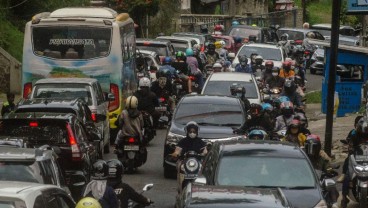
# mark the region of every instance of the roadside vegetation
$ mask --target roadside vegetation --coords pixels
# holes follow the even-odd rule
[[[305,98],[306,96],[306,102],[307,104],[318,103],[322,103],[322,92],[320,91],[312,91],[314,92],[306,93]]]

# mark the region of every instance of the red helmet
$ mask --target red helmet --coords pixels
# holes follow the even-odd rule
[[[214,31],[222,31],[223,27],[222,26],[217,24],[216,26],[215,24]]]
[[[265,67],[269,69],[272,69],[274,66],[274,62],[270,60],[269,60],[265,62]]]
[[[292,63],[289,61],[284,61],[283,64],[283,69],[287,71],[289,71],[291,68]]]

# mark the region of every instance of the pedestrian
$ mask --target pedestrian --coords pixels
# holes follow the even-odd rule
[[[10,113],[11,112],[15,110],[15,106],[14,102],[15,96],[13,93],[9,92],[7,94],[7,102],[5,102],[4,101],[3,106],[1,110],[1,116],[3,117]]]
[[[303,29],[309,29],[309,25],[310,26],[308,22],[304,22],[306,23],[303,23]]]

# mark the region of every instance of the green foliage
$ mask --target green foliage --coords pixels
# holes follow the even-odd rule
[[[23,38],[23,33],[21,32],[14,26],[11,23],[0,18],[0,46],[19,61],[23,60],[22,59]]]
[[[304,96],[306,97],[306,102],[307,104],[314,103],[321,103],[322,101],[322,92],[320,91],[315,91],[313,92],[308,93]]]
[[[179,13],[180,0],[160,0],[159,2],[157,14],[152,18],[151,18],[149,27],[150,35],[151,37],[155,37],[158,34],[162,32],[167,35],[168,35],[174,32],[176,28],[175,29],[175,25],[176,24],[171,21],[176,17],[178,17]]]

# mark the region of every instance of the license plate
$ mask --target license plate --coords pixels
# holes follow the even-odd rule
[[[177,90],[178,89],[182,89],[182,85],[176,85]]]
[[[138,151],[139,149],[139,145],[125,145],[124,148],[124,150],[131,151]]]
[[[144,75],[144,73],[137,73],[138,78],[139,77],[143,77]]]
[[[367,162],[368,160],[368,155],[356,155],[355,160],[358,162]]]
[[[155,110],[160,111],[160,112],[167,111],[167,107],[155,107]]]
[[[199,175],[195,174],[188,174],[183,177],[186,179],[193,179],[197,177]]]

